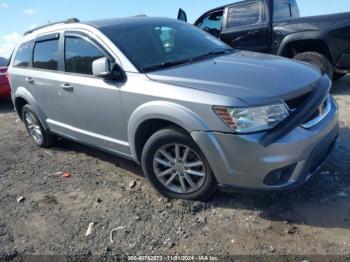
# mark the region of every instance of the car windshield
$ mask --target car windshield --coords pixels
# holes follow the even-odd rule
[[[233,51],[233,49],[209,34],[189,24],[183,22],[167,20],[168,21],[149,21],[145,20],[143,23],[132,23],[125,25],[117,25],[102,29],[102,30],[130,60],[137,68],[140,72],[148,72],[176,65],[192,62],[198,59],[203,59]]]

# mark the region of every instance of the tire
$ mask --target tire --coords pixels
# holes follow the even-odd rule
[[[334,73],[333,80],[335,81],[339,80],[345,76],[347,74],[343,73]]]
[[[56,138],[55,136],[50,134],[44,129],[37,116],[32,108],[29,104],[28,104],[23,107],[22,112],[22,118],[24,122],[29,135],[31,136],[31,137],[37,146],[44,148],[48,148],[52,146],[55,142]]]
[[[316,52],[306,52],[298,54],[293,58],[296,60],[307,62],[315,66],[320,69],[323,73],[327,74],[330,78],[331,79],[333,79],[334,73],[334,69],[332,64],[328,58],[324,55]]]
[[[204,201],[209,199],[217,190],[217,183],[210,167],[203,153],[190,136],[179,130],[173,129],[163,129],[152,135],[146,143],[142,152],[141,162],[145,175],[156,190],[162,195],[168,198],[179,199]],[[175,161],[176,155],[176,146],[178,149],[178,157]],[[173,180],[168,186],[166,182],[170,181],[173,176]],[[197,165],[192,167],[186,167],[193,164],[197,163]],[[157,162],[161,158],[162,164]],[[204,174],[200,177],[198,174]]]

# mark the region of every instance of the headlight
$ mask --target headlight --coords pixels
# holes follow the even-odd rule
[[[289,112],[287,108],[284,104],[278,104],[274,105],[270,105],[258,107],[236,108],[217,106],[214,107],[214,110],[217,114],[227,125],[233,129],[238,133],[246,133],[257,132],[266,130],[270,129],[274,127],[288,116]]]

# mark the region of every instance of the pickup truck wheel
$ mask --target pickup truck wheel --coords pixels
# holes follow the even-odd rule
[[[341,73],[334,73],[333,80],[335,81],[339,80],[345,76],[347,74]]]
[[[202,152],[189,135],[175,129],[165,129],[157,132],[146,142],[142,154],[142,165],[145,175],[158,192],[164,196],[170,198],[205,201],[211,197],[217,188],[217,184],[209,165]]]
[[[55,136],[52,135],[46,132],[44,128],[42,126],[39,120],[31,106],[27,104],[23,107],[22,112],[22,118],[25,124],[27,130],[29,134],[35,143],[36,144],[40,147],[46,148],[50,147],[54,144],[55,140]]]
[[[327,74],[330,78],[331,79],[333,79],[334,73],[333,65],[332,64],[328,58],[324,55],[316,52],[305,52],[303,53],[298,54],[293,58],[296,60],[307,62],[319,68],[323,73]]]

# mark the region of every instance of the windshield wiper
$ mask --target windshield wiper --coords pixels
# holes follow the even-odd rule
[[[229,52],[234,52],[234,49],[229,48],[226,48],[222,49],[215,49],[205,54],[195,57],[192,58],[192,61],[195,61],[207,58],[213,56],[225,54]]]
[[[143,68],[143,72],[145,72],[154,71],[154,70],[167,68],[178,65],[187,63],[192,62],[192,59],[181,59],[183,60],[178,60],[166,62],[159,64],[158,64]]]
[[[195,57],[178,60],[165,62],[147,67],[143,68],[142,72],[143,71],[145,73],[156,70],[161,69],[167,68],[178,65],[188,63],[192,63],[192,62],[207,58],[208,57],[225,54],[229,52],[233,52],[234,50],[235,49],[228,48],[224,48],[222,49],[215,49],[205,54],[198,56]]]

